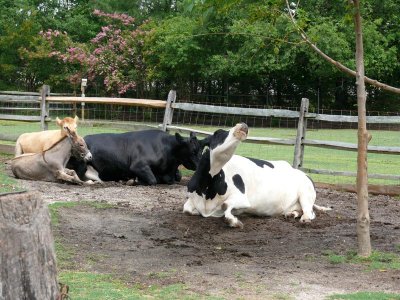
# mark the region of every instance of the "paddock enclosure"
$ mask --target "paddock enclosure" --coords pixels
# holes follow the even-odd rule
[[[325,299],[328,295],[340,293],[353,293],[359,291],[377,291],[391,293],[400,293],[400,272],[385,265],[389,258],[383,256],[382,264],[372,268],[370,263],[342,263],[334,261],[335,256],[351,257],[357,248],[356,233],[356,194],[325,189],[317,189],[317,204],[330,206],[334,209],[326,213],[318,213],[317,218],[309,224],[302,224],[293,219],[242,216],[243,229],[231,229],[219,218],[204,218],[197,216],[189,216],[182,213],[183,204],[186,200],[185,191],[188,177],[184,177],[181,183],[172,185],[158,185],[154,187],[138,186],[127,186],[121,183],[107,183],[103,186],[81,186],[19,180],[26,189],[39,191],[45,202],[62,205],[58,210],[58,225],[53,228],[55,240],[63,245],[63,253],[67,253],[68,259],[59,264],[60,281],[70,285],[70,295],[73,300],[77,292],[86,288],[81,284],[68,281],[63,276],[64,270],[111,274],[129,284],[145,287],[175,284],[185,284],[187,293],[201,294],[206,299]],[[371,232],[371,241],[374,251],[400,254],[400,237],[399,200],[388,196],[370,196]],[[106,292],[100,287],[94,287],[99,293]]]
[[[294,219],[241,216],[244,228],[240,230],[231,229],[219,218],[206,218],[184,215],[182,211],[186,198],[186,184],[190,175],[186,173],[181,183],[172,185],[142,186],[128,186],[119,182],[109,182],[103,185],[84,186],[24,180],[17,180],[21,188],[36,191],[45,203],[57,205],[58,223],[52,229],[57,245],[62,245],[60,252],[68,258],[58,257],[59,281],[66,282],[65,272],[89,272],[99,274],[109,274],[129,285],[145,288],[183,284],[188,295],[194,294],[213,299],[325,299],[329,295],[362,291],[400,293],[400,271],[387,263],[392,258],[384,256],[376,267],[373,263],[352,261],[357,249],[356,224],[357,201],[355,193],[317,188],[317,205],[332,206],[332,211],[318,214],[316,219],[309,224],[302,224]],[[127,99],[106,99],[65,95],[50,95],[45,89],[42,94],[30,95],[30,101],[22,101],[24,95],[0,94],[0,113],[2,149],[13,149],[15,140],[21,133],[55,128],[54,118],[79,115],[78,131],[80,135],[108,132],[120,132],[150,128],[158,128],[186,133],[192,129],[202,137],[218,128],[228,128],[241,120],[250,126],[250,140],[241,144],[237,152],[242,155],[273,160],[284,159],[308,171],[314,180],[328,184],[347,183],[353,186],[356,167],[356,118],[352,116],[341,117],[340,123],[316,119],[328,116],[307,113],[307,100],[299,102],[299,111],[266,108],[240,107],[181,102],[172,91],[167,100]],[[369,180],[382,189],[395,193],[399,185],[399,116],[386,116],[384,125],[381,118],[371,119],[370,130],[373,136],[369,156],[369,172],[378,176]],[[369,201],[371,220],[371,236],[372,248],[380,253],[400,254],[400,209],[398,196],[371,195]],[[66,281],[71,286],[70,299],[86,287],[78,282]],[[2,159],[6,174],[12,177],[9,162],[10,157]],[[100,294],[108,292],[101,287],[95,287]],[[343,257],[349,261],[338,262],[336,257]]]
[[[0,92],[0,121],[2,125],[0,132],[0,148],[7,152],[12,152],[13,143],[21,133],[54,128],[55,117],[79,116],[79,134],[84,135],[105,132],[120,132],[150,128],[158,128],[171,131],[178,131],[184,134],[194,130],[200,136],[204,136],[219,128],[230,128],[238,122],[246,122],[250,127],[249,139],[239,147],[238,154],[246,156],[270,160],[285,160],[311,175],[315,181],[329,186],[341,184],[339,188],[352,191],[356,176],[357,144],[357,118],[352,111],[331,111],[329,115],[325,110],[318,113],[309,111],[307,99],[299,100],[299,106],[294,110],[263,107],[229,106],[218,104],[190,103],[178,98],[175,91],[171,90],[165,100],[89,97],[79,97],[66,94],[51,94],[49,86],[43,86],[41,93]],[[368,150],[368,161],[370,192],[394,194],[399,194],[400,176],[398,171],[400,167],[400,116],[395,114],[389,115],[375,115],[371,112],[367,118],[368,128],[372,136]]]

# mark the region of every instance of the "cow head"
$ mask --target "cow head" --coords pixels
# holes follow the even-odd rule
[[[214,134],[206,138],[206,142],[210,149],[210,175],[215,176],[230,159],[233,155],[236,149],[240,142],[246,139],[248,134],[248,126],[244,123],[239,123],[228,131],[220,129],[214,132]]]
[[[75,132],[72,131],[67,128],[68,136],[71,142],[72,147],[71,150],[71,155],[77,159],[78,160],[82,161],[82,160],[87,162],[92,160],[92,155],[88,148],[86,143],[84,139]]]
[[[67,117],[66,117],[61,120],[57,117],[56,120],[56,124],[62,129],[60,130],[64,132],[64,135],[68,135],[68,132],[76,132],[77,128],[77,123],[79,119],[76,115],[75,118]]]
[[[186,168],[190,170],[196,170],[201,157],[202,152],[205,145],[204,141],[199,141],[194,133],[190,132],[190,138],[183,138],[179,133],[175,133],[175,137],[180,147],[179,148],[178,158],[182,165]]]

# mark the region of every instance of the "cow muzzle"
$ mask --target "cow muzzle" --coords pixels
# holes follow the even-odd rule
[[[236,124],[234,132],[234,136],[241,141],[245,140],[247,138],[248,132],[248,125],[242,122],[243,123],[240,123]]]
[[[91,161],[92,160],[92,156],[91,152],[89,152],[85,155],[84,160],[87,161]]]

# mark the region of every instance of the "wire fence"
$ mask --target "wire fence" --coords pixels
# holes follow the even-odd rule
[[[49,102],[49,115],[53,120],[57,117],[62,118],[68,116],[72,117],[76,115],[80,118],[78,131],[82,136],[104,132],[119,132],[132,131],[152,127],[158,127],[163,121],[165,109],[147,107],[111,104],[89,103],[57,103]],[[227,129],[239,122],[246,122],[250,128],[250,136],[295,139],[298,123],[298,118],[291,118],[268,116],[251,116],[239,114],[226,114],[209,111],[192,111],[175,108],[173,118],[173,125],[182,126],[212,132],[219,128]],[[324,149],[306,146],[304,157],[304,166],[313,169],[339,170],[351,173],[356,172],[357,153],[353,151],[343,151],[332,149]],[[357,144],[357,123],[320,121],[310,118],[307,122],[307,139],[336,141]],[[254,144],[244,143],[238,149],[238,154],[246,156],[269,160],[285,160],[292,163],[294,152],[293,145]],[[385,124],[368,124],[373,137],[370,144],[378,146],[382,145],[400,147],[400,123],[389,123]],[[31,101],[0,101],[0,115],[15,116],[40,116],[40,102],[35,94]],[[399,174],[400,162],[398,155],[369,153],[369,173],[384,174]],[[0,140],[12,143],[22,133],[42,130],[39,122],[23,122],[0,120]],[[312,174],[313,178],[318,181],[336,183],[355,183],[355,176],[335,176],[324,174]],[[390,179],[370,178],[370,183],[379,184],[400,185],[400,180],[396,178]],[[343,116],[354,116],[357,112],[346,110],[324,110],[324,114],[333,113]],[[267,106],[241,105],[233,105],[230,107],[245,108],[271,108]],[[57,129],[55,122],[51,121],[48,129]],[[398,113],[376,115],[398,116]],[[224,106],[222,102],[218,104],[213,103],[214,106]],[[298,106],[295,111],[299,110]]]

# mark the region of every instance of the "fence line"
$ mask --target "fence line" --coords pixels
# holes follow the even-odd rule
[[[0,114],[0,119],[8,120],[31,121],[36,122],[41,121],[44,125],[51,120],[48,108],[50,103],[89,103],[144,107],[164,109],[164,119],[163,124],[159,126],[164,130],[173,130],[185,132],[193,131],[199,134],[208,135],[213,133],[190,128],[173,125],[173,116],[174,110],[215,113],[218,114],[230,114],[240,116],[276,117],[289,118],[298,120],[298,127],[296,139],[286,139],[266,137],[249,137],[245,143],[268,144],[295,146],[294,160],[293,163],[294,167],[302,169],[309,173],[346,176],[356,176],[354,172],[311,169],[303,167],[303,161],[304,147],[307,146],[350,151],[357,151],[357,144],[346,143],[334,141],[311,140],[305,138],[307,127],[307,120],[317,120],[335,122],[357,122],[358,118],[355,116],[329,115],[308,113],[308,104],[299,111],[293,111],[282,109],[265,109],[217,106],[213,105],[182,102],[176,103],[176,91],[170,91],[167,101],[163,100],[136,99],[122,98],[88,97],[81,97],[50,94],[44,89],[42,94],[36,93],[0,92],[0,102],[18,102],[40,104],[40,108],[32,107],[31,111],[41,111],[40,116],[14,115]],[[389,123],[396,124],[400,124],[400,116],[368,116],[367,121],[371,123],[385,124]],[[400,147],[368,146],[368,153],[400,154]],[[400,179],[399,175],[369,174],[369,178],[392,179]],[[31,110],[26,107],[22,109],[29,112]],[[308,98],[303,100],[308,102]]]

